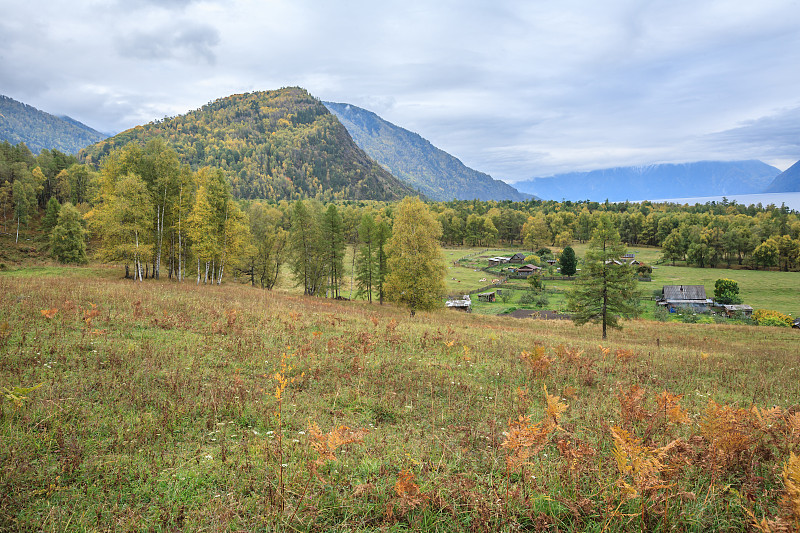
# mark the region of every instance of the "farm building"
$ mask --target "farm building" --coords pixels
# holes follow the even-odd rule
[[[520,263],[518,264],[524,263],[526,257],[524,253],[520,252],[519,252],[510,257],[508,261],[508,262],[515,263]]]
[[[459,310],[467,312],[471,312],[471,299],[469,295],[465,295],[460,299],[449,299],[445,304],[447,308]]]
[[[732,317],[738,313],[745,317],[749,317],[752,316],[753,310],[752,306],[744,304],[716,304],[715,302],[715,307],[725,313],[725,316]]]
[[[479,301],[491,302],[495,302],[496,300],[496,293],[493,291],[489,292],[481,293],[478,294]]]
[[[671,312],[676,312],[679,307],[689,308],[695,312],[709,312],[712,301],[706,297],[705,288],[703,285],[668,285],[662,287],[662,295],[657,304],[661,306],[665,306]]]
[[[542,270],[542,268],[538,266],[529,264],[523,266],[516,269],[515,272],[518,276],[523,277],[527,277]]]
[[[491,267],[496,266],[500,264],[504,264],[509,262],[511,260],[507,257],[493,257],[488,260],[488,266]]]

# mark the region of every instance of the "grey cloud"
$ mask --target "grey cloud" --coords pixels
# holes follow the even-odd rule
[[[145,61],[152,60],[189,59],[195,61],[199,59],[209,64],[214,64],[216,60],[214,49],[220,42],[220,36],[218,30],[208,25],[197,25],[185,27],[177,25],[172,27],[153,29],[147,32],[137,31],[125,36],[120,37],[117,42],[117,49],[121,56]]]

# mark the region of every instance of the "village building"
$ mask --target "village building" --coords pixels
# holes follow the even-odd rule
[[[520,252],[517,252],[508,259],[508,262],[512,263],[516,263],[520,264],[524,263],[526,257],[524,253]]]
[[[523,266],[515,269],[513,271],[517,276],[521,277],[526,278],[533,274],[540,272],[542,268],[538,266],[530,264],[527,264]]]
[[[510,262],[510,258],[506,257],[493,257],[488,260],[488,267],[492,267]]]
[[[667,285],[662,287],[662,295],[656,304],[666,307],[672,313],[677,312],[679,308],[685,308],[697,313],[709,312],[712,301],[706,297],[705,288],[703,285]]]
[[[745,317],[751,317],[753,312],[752,306],[744,304],[723,304],[715,303],[714,307],[724,314],[729,317],[733,317],[738,314]]]
[[[489,292],[479,293],[478,296],[479,301],[490,302],[495,302],[496,300],[496,292],[493,291]]]
[[[445,303],[446,307],[450,309],[454,309],[467,312],[471,312],[471,299],[468,294],[459,299],[450,299]]]

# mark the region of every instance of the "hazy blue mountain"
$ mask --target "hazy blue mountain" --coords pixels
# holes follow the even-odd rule
[[[768,193],[779,192],[800,192],[800,161],[799,161],[777,176],[769,185],[764,192]]]
[[[374,113],[349,104],[323,102],[326,107],[339,118],[357,145],[373,159],[399,179],[434,200],[443,201],[456,199],[463,200],[508,200],[520,201],[530,199],[531,195],[521,193],[513,187],[486,174],[467,167],[458,159],[436,147],[419,135],[384,120]]]
[[[42,149],[56,149],[67,154],[75,154],[81,149],[106,138],[107,136],[69,117],[57,117],[0,94],[0,141],[7,141],[13,145],[23,142],[34,154],[38,154]]]
[[[695,197],[734,194],[762,193],[781,171],[758,160],[725,162],[707,161],[679,164],[660,164],[632,167],[622,167],[586,172],[567,173],[545,178],[536,178],[514,184],[521,191],[531,193],[545,199],[589,200],[598,201],[635,201],[668,198]]]

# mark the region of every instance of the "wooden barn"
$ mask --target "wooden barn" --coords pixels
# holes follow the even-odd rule
[[[712,301],[707,299],[704,285],[668,285],[662,287],[662,295],[656,304],[667,307],[670,312],[675,312],[680,308],[687,308],[696,313],[709,312]]]

